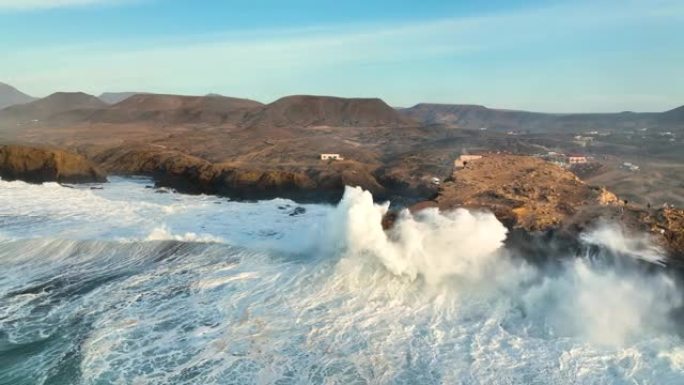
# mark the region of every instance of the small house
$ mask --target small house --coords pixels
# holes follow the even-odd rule
[[[343,160],[344,158],[339,154],[334,154],[331,153],[327,154],[320,154],[320,159],[323,160]]]
[[[580,155],[569,155],[568,158],[568,163],[572,165],[575,164],[584,164],[588,163],[588,160],[586,156]]]

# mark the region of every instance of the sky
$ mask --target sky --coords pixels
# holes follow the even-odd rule
[[[348,97],[380,97],[393,106],[406,107],[422,102],[486,105],[490,107],[556,112],[664,111],[684,104],[684,0],[499,0],[477,1],[441,0],[342,0],[225,0],[0,0],[0,80],[37,97],[57,91],[82,91],[90,93],[134,91],[185,94],[217,93],[269,102],[291,94],[334,95]]]

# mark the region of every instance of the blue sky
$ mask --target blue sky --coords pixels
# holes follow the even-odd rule
[[[345,96],[377,96],[396,106],[409,106],[419,102],[470,103],[494,107],[563,112],[580,111],[661,111],[684,104],[684,1],[676,0],[437,1],[390,1],[262,0],[240,1],[139,0],[0,0],[0,79],[38,97],[60,90],[80,90],[95,94],[105,91],[144,91],[189,94],[220,93],[268,102],[288,94],[323,94]]]

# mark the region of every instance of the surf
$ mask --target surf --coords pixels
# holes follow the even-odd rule
[[[680,282],[665,269],[643,269],[644,250],[648,250],[647,260],[657,262],[657,250],[632,242],[615,227],[600,228],[583,237],[599,251],[590,255],[561,255],[563,263],[546,266],[532,263],[503,246],[508,230],[490,213],[464,210],[401,212],[393,228],[385,231],[380,222],[389,205],[375,204],[369,192],[349,187],[339,205],[299,205],[290,201],[235,202],[215,197],[156,193],[146,181],[121,178],[99,190],[0,181],[0,262],[5,272],[0,279],[0,384],[97,384],[108,383],[185,384],[266,383],[489,383],[493,384],[654,382],[675,384],[684,380],[684,353],[676,316],[682,304]],[[300,216],[289,215],[299,206]]]

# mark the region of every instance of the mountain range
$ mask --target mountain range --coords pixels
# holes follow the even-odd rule
[[[425,124],[439,124],[468,129],[475,129],[537,133],[556,132],[577,132],[611,130],[629,130],[658,127],[665,128],[680,128],[684,122],[684,106],[668,111],[660,113],[641,113],[631,112],[609,113],[544,113],[488,108],[480,105],[432,104],[423,103],[410,108],[399,110],[402,114]]]
[[[479,105],[437,104],[421,103],[409,108],[393,108],[378,98],[346,98],[305,95],[286,96],[266,105],[256,101],[212,94],[205,96],[190,96],[127,92],[119,93],[103,93],[98,97],[79,92],[59,92],[41,99],[36,99],[0,82],[0,123],[19,125],[39,121],[51,124],[100,123],[119,124],[141,122],[154,122],[168,125],[191,124],[215,125],[228,124],[259,129],[291,127],[386,127],[438,125],[466,129],[502,131],[513,131],[523,133],[578,132],[611,130],[634,130],[644,128],[679,131],[684,129],[684,106],[660,113],[623,112],[619,113],[567,113],[559,114],[487,108]]]

